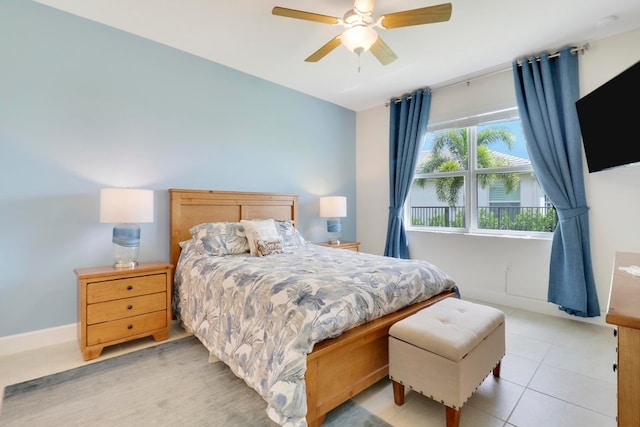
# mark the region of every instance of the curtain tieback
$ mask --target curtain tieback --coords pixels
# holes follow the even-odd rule
[[[558,209],[557,207],[557,212],[559,220],[564,220],[579,216],[587,213],[589,209],[587,206],[580,206],[582,207],[578,207],[569,209]]]
[[[402,216],[402,208],[397,208],[389,207],[389,211],[390,215],[392,215],[398,218],[401,218]]]

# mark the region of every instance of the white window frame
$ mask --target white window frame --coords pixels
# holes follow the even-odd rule
[[[469,144],[468,151],[469,164],[466,170],[453,172],[421,174],[414,174],[413,178],[438,178],[456,176],[463,176],[464,180],[465,222],[466,227],[461,228],[445,227],[413,226],[411,222],[411,207],[409,202],[405,203],[403,215],[407,230],[411,231],[487,235],[492,235],[504,237],[517,237],[551,239],[553,232],[547,232],[512,230],[478,229],[478,175],[490,173],[507,173],[514,172],[535,174],[532,166],[522,165],[497,168],[477,169],[476,144]],[[484,125],[502,121],[519,119],[518,109],[515,107],[492,112],[479,114],[472,116],[429,124],[426,133],[432,133],[445,130]],[[473,127],[470,140],[476,141],[476,134],[477,128]]]

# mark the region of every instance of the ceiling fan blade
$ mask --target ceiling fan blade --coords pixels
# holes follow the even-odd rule
[[[304,60],[307,62],[317,62],[337,47],[341,44],[340,36],[337,36],[331,40],[307,58]]]
[[[394,61],[398,58],[396,54],[392,51],[390,47],[383,41],[380,36],[376,41],[370,48],[371,53],[375,56],[382,65],[387,65]]]
[[[336,17],[309,12],[292,9],[285,8],[277,6],[272,9],[272,14],[280,16],[306,20],[316,22],[330,24],[337,24],[341,21]]]
[[[451,2],[438,5],[421,8],[388,14],[380,17],[379,20],[381,26],[386,29],[433,23],[448,21],[451,15],[452,7]]]
[[[354,10],[355,9],[364,14],[371,14],[373,11],[375,4],[375,0],[355,0],[354,6]]]

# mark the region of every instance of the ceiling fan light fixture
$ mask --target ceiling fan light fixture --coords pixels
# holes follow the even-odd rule
[[[376,28],[388,29],[435,23],[448,21],[451,17],[452,3],[446,3],[390,13],[374,18],[373,11],[376,0],[353,0],[354,7],[346,11],[343,18],[276,6],[272,10],[272,14],[280,16],[340,26],[344,27],[343,33],[335,36],[311,55],[304,60],[308,62],[317,62],[342,44],[348,49],[360,56],[363,52],[370,51],[375,58],[383,65],[387,65],[399,58],[376,32]]]
[[[342,43],[351,51],[360,54],[370,49],[371,46],[378,40],[378,33],[370,27],[362,25],[354,25],[343,33],[340,37]]]

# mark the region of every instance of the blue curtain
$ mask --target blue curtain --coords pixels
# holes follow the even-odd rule
[[[403,96],[398,100],[392,99],[390,103],[390,132],[389,169],[390,201],[387,236],[384,255],[397,258],[410,259],[409,250],[402,215],[403,206],[412,183],[414,171],[419,151],[425,139],[430,106],[431,96],[430,91],[422,89]]]
[[[570,314],[583,317],[599,316],[600,312],[591,261],[588,218],[583,173],[581,135],[575,104],[579,97],[578,54],[571,52],[571,48],[565,48],[552,58],[547,54],[521,61],[521,65],[514,61],[513,68],[517,102],[532,164],[542,189],[556,208],[559,220],[553,236],[549,275],[548,301],[558,305],[560,309]]]

